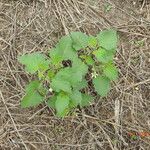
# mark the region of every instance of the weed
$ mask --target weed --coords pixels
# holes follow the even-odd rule
[[[68,35],[61,38],[54,48],[49,51],[49,55],[47,56],[42,53],[38,52],[23,55],[18,57],[19,62],[25,66],[25,70],[29,73],[33,74],[37,74],[38,79],[30,82],[25,89],[26,93],[21,102],[21,106],[24,108],[38,105],[46,100],[47,105],[52,108],[56,110],[56,116],[63,117],[69,114],[69,112],[78,106],[83,107],[89,105],[94,98],[88,93],[87,93],[85,89],[88,85],[85,77],[87,73],[91,74],[94,87],[97,93],[102,97],[106,96],[110,89],[111,80],[116,80],[118,77],[118,70],[113,62],[113,58],[115,54],[117,45],[117,36],[116,31],[111,29],[109,30],[105,30],[100,32],[96,37],[92,36],[88,36],[81,32],[72,32]]]
[[[111,11],[112,7],[113,6],[108,3],[107,2],[104,6],[104,10],[106,13],[110,11]]]

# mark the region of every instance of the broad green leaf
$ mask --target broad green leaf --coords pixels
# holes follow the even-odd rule
[[[42,101],[43,103],[44,98],[43,100],[44,97],[40,95],[37,91],[33,91],[32,93],[27,93],[23,98],[21,102],[21,107],[23,108],[39,105]]]
[[[97,38],[93,36],[89,36],[88,43],[89,46],[94,48],[95,47],[97,46]]]
[[[93,52],[93,53],[97,59],[99,61],[103,63],[106,63],[113,60],[114,54],[110,51],[108,51],[102,48],[99,48],[99,49]]]
[[[93,97],[87,94],[82,94],[82,100],[80,104],[81,107],[88,106],[90,105],[90,103],[93,99]]]
[[[56,78],[60,78],[58,79],[69,82],[71,86],[75,88],[80,90],[81,89],[85,88],[87,85],[87,81],[83,78],[84,74],[84,71],[82,74],[82,72],[75,69],[74,71],[74,68],[67,67],[67,68],[62,69],[56,74]]]
[[[71,60],[75,57],[77,57],[77,55],[74,50],[72,46],[72,40],[70,36],[68,35],[66,36],[65,36],[61,38],[56,46],[57,51],[59,51],[59,56],[62,56],[64,60],[70,59]]]
[[[57,97],[55,104],[55,107],[57,112],[57,116],[62,117],[65,115],[66,115],[66,109],[67,109],[69,104],[70,98],[66,95],[59,94]]]
[[[73,43],[73,47],[76,51],[82,49],[86,48],[88,45],[89,39],[88,41],[88,36],[85,34],[81,32],[71,32],[70,36],[71,36]]]
[[[73,62],[72,67],[72,68],[74,75],[78,80],[78,81],[82,81],[83,76],[85,76],[88,71],[88,66],[83,62],[79,59],[78,61]]]
[[[77,83],[73,85],[74,88],[80,90],[86,87],[88,86],[86,85],[88,85],[86,80],[84,78],[81,82],[77,82]]]
[[[111,80],[116,80],[118,77],[118,70],[115,65],[111,64],[108,64],[104,66],[103,72],[105,75],[107,77]]]
[[[77,83],[82,81],[83,77],[84,77],[88,70],[88,68],[79,58],[78,61],[74,61],[72,65],[72,67],[69,67],[61,69],[56,75],[56,78],[60,78],[58,79],[69,82],[72,86],[77,84]]]
[[[58,97],[54,95],[54,96],[49,98],[47,102],[47,105],[52,108],[55,109],[55,105],[57,98]]]
[[[111,29],[107,30],[105,30],[100,32],[97,36],[98,41],[99,45],[100,46],[107,50],[113,50],[114,51],[116,49],[117,45],[117,34],[115,30]]]
[[[26,87],[25,89],[26,93],[31,93],[39,88],[40,84],[41,83],[37,80],[33,81],[31,81]]]
[[[68,115],[68,114],[70,110],[69,106],[68,108],[67,108],[61,113],[56,113],[56,116],[59,117],[63,118]]]
[[[61,52],[58,48],[54,48],[50,50],[52,51],[49,52],[49,55],[51,59],[51,63],[55,65],[59,64],[63,59],[63,55],[61,55],[62,49]]]
[[[52,64],[57,65],[55,64],[59,64],[62,60],[68,60],[68,59],[72,60],[76,57],[78,57],[72,46],[72,40],[70,36],[68,34],[67,36],[63,36],[59,41],[55,48],[53,48],[49,53],[50,58],[51,56],[51,60]]]
[[[22,56],[18,57],[19,62],[23,64],[23,66],[24,64],[26,68],[25,68],[27,72],[32,73],[32,74],[39,70],[42,64],[45,64],[46,60],[45,59],[45,55],[38,53],[40,52],[34,52],[36,53],[26,54]]]
[[[62,69],[58,72],[57,71],[56,78],[57,78],[61,80],[66,81],[70,83],[70,85],[73,85],[77,83],[78,81],[76,77],[77,76],[74,76],[72,69],[73,68],[67,67]]]
[[[97,92],[100,96],[105,97],[109,91],[110,89],[110,81],[107,77],[103,76],[98,76],[94,79],[93,80],[94,87]]]
[[[79,91],[75,89],[71,95],[70,96],[71,99],[73,104],[76,106],[80,104],[81,106],[82,99],[82,95],[80,91],[79,93]]]
[[[45,71],[49,69],[49,67],[50,61],[46,60],[44,61],[43,62],[39,64],[39,70],[44,72]]]
[[[61,79],[57,78],[53,78],[51,84],[52,89],[56,91],[56,92],[60,92],[61,90],[65,92],[71,93],[71,86],[69,82],[67,81],[65,81]]]
[[[32,81],[26,88],[26,94],[23,98],[21,102],[21,107],[24,108],[38,105],[38,103],[39,105],[42,101],[43,103],[44,97],[39,94],[38,89],[40,85],[39,81]]]

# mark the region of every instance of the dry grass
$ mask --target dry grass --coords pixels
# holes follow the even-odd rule
[[[140,150],[150,150],[150,136],[140,137],[139,135],[135,140],[129,136],[129,132],[150,132],[150,5],[149,0],[109,0],[110,5],[112,5],[112,9],[108,13],[104,12],[104,6],[107,0],[0,0],[0,150],[32,150],[36,149],[43,150],[80,150],[84,149],[89,150],[127,150],[131,149]],[[17,56],[27,52],[40,51],[47,52],[57,41],[61,36],[66,34],[71,31],[75,31],[79,30],[94,35],[102,29],[112,27],[117,29],[120,36],[120,41],[116,58],[116,63],[120,71],[120,77],[118,81],[113,83],[113,87],[107,98],[98,98],[92,106],[83,109],[78,116],[68,117],[63,120],[56,118],[52,112],[45,105],[41,105],[37,108],[25,109],[20,109],[20,100],[24,92],[25,85],[32,77],[25,73],[22,67],[17,61]]]

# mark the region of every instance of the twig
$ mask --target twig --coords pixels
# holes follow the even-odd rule
[[[150,82],[150,79],[148,79],[143,81],[142,81],[135,84],[133,84],[127,87],[124,91],[128,90],[129,89],[142,84],[147,84],[145,83]]]
[[[21,142],[24,146],[26,150],[29,150],[25,143],[24,142],[18,130],[14,120],[5,102],[2,92],[0,90],[0,95],[4,104],[9,116],[10,116],[10,118],[16,131],[18,135],[21,140]]]

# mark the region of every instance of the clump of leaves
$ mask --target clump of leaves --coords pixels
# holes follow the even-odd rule
[[[112,80],[116,80],[118,77],[118,70],[115,65],[113,61],[117,46],[117,34],[115,30],[109,29],[100,32],[96,37],[87,35],[81,32],[72,32],[68,35],[61,38],[54,48],[49,51],[49,55],[47,57],[45,54],[38,52],[23,55],[18,58],[19,62],[25,66],[25,70],[29,73],[33,74],[37,74],[38,79],[29,83],[26,87],[26,93],[21,102],[21,106],[24,108],[32,106],[36,106],[45,101],[48,106],[56,110],[56,116],[63,117],[69,114],[72,110],[78,106],[83,107],[89,105],[94,98],[85,90],[88,86],[88,82],[85,78],[86,74],[91,74],[91,79],[93,83],[93,87],[98,94],[103,97],[107,95],[110,89],[110,85]]]

